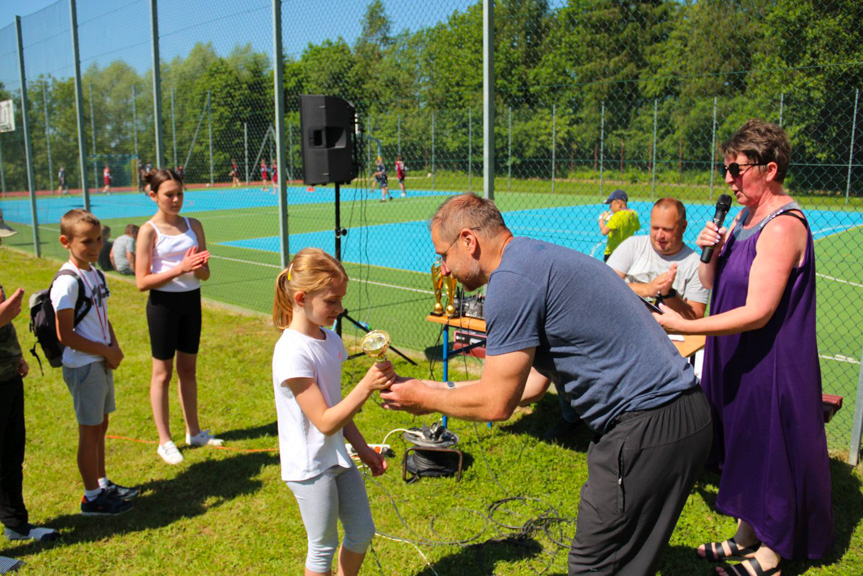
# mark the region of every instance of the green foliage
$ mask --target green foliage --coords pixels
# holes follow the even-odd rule
[[[87,518],[77,514],[82,488],[75,464],[78,434],[70,399],[59,369],[47,368],[43,376],[34,364],[25,380],[27,432],[24,490],[32,523],[59,528],[63,539],[54,545],[0,540],[0,555],[23,559],[30,573],[43,575],[88,574],[301,574],[306,550],[305,533],[294,497],[281,481],[271,375],[271,351],[278,335],[266,315],[243,314],[205,304],[201,350],[198,361],[200,423],[227,440],[224,449],[182,447],[183,422],[176,396],[171,394],[171,427],[186,460],[180,466],[167,466],[157,457],[149,397],[151,363],[145,317],[146,298],[129,280],[110,273],[110,318],[126,357],[115,375],[118,411],[111,414],[106,449],[106,466],[113,481],[144,488],[134,510],[118,518]],[[534,406],[519,410],[510,421],[487,425],[450,419],[450,429],[457,433],[467,462],[462,479],[423,479],[410,485],[401,480],[401,458],[409,446],[396,431],[386,439],[396,453],[385,476],[364,479],[378,533],[361,571],[361,575],[522,576],[565,574],[569,542],[574,534],[581,486],[587,478],[586,453],[593,433],[581,428],[558,445],[540,438],[559,417],[557,399],[551,394]],[[835,457],[830,461],[837,544],[830,556],[819,562],[784,561],[783,575],[858,576],[863,557],[863,473]],[[713,565],[694,559],[696,545],[732,536],[736,522],[715,510],[718,476],[704,473],[685,505],[659,570],[663,576],[711,573]],[[61,261],[37,259],[0,246],[0,281],[8,291],[20,286],[29,294],[48,285]],[[418,417],[383,410],[369,401],[354,420],[369,442],[382,442],[390,431],[433,423],[437,415]],[[423,354],[408,352],[420,363],[416,368],[395,356],[396,372],[408,376],[441,378],[441,362],[431,365]],[[362,356],[343,365],[343,394],[368,370],[369,360]],[[449,377],[458,380],[476,376],[482,367],[477,361],[452,360]],[[22,346],[32,345],[24,313],[14,320]],[[348,349],[355,352],[358,334],[351,329],[344,334]],[[531,524],[544,514],[561,522]],[[512,539],[522,529],[524,537]]]

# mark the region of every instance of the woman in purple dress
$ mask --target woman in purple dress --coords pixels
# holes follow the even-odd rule
[[[779,126],[751,119],[722,146],[724,179],[743,208],[726,230],[708,222],[696,241],[699,247],[715,247],[711,262],[699,265],[701,284],[713,289],[710,317],[687,321],[667,307],[657,319],[669,333],[708,334],[702,385],[711,404],[715,427],[713,456],[722,470],[716,506],[720,512],[739,519],[737,531],[729,540],[701,545],[696,554],[707,560],[744,559],[740,564],[717,566],[717,574],[737,576],[778,576],[781,559],[820,559],[830,551],[834,539],[829,464],[821,401],[821,378],[815,328],[815,263],[812,234],[802,210],[782,189],[792,150],[787,136]]]

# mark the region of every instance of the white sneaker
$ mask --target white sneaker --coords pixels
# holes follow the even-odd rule
[[[184,458],[172,440],[164,444],[159,446],[157,450],[158,455],[161,456],[166,463],[173,465],[179,464],[183,462]]]
[[[201,430],[196,436],[190,436],[187,432],[186,437],[186,443],[191,446],[220,446],[223,444],[223,440],[215,437],[211,434],[209,430]]]

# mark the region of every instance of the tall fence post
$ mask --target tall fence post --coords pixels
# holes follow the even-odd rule
[[[853,116],[851,138],[849,147],[849,151],[848,174],[846,188],[846,206],[848,205],[849,201],[851,182],[854,146],[856,133],[856,124],[859,96],[859,88],[855,92],[855,99],[854,112]],[[858,395],[858,399],[862,400]]]
[[[91,130],[93,154],[94,184],[94,190],[98,191],[99,187],[98,178],[97,155],[94,108],[94,103],[92,85],[91,83],[89,86],[89,92],[91,123]]]
[[[658,100],[655,98],[654,105],[654,115],[653,138],[652,163],[652,172],[651,195],[651,200],[655,199],[656,164],[657,140],[658,107]]]
[[[432,172],[431,170],[432,178],[432,191],[436,190],[435,189],[435,114],[436,113],[432,112],[431,119],[432,127],[431,125],[432,148]]]
[[[468,191],[472,193],[472,113],[471,109],[468,110],[469,130],[469,144],[468,167],[469,176]]]
[[[495,84],[494,67],[494,0],[483,0],[483,138],[483,177],[484,197],[488,199],[494,199],[495,155],[495,137],[494,133],[495,111],[495,99],[494,88]]]
[[[276,160],[277,168],[283,172],[285,165],[285,117],[284,78],[284,66],[282,40],[282,21],[281,0],[272,0],[273,57],[274,103],[275,120]],[[290,256],[289,252],[288,213],[287,190],[284,176],[282,176],[277,178],[277,192],[279,211],[280,259],[282,268],[287,267]]]
[[[600,196],[604,196],[603,186],[604,184],[604,135],[605,113],[604,100],[601,104],[601,121],[600,144]]]
[[[287,152],[287,156],[289,165],[289,173],[288,177],[290,185],[293,185],[294,165],[293,143],[292,130],[292,124],[288,124],[288,132],[289,144]]]
[[[5,172],[3,167],[2,152],[2,146],[0,146],[0,191],[2,191],[2,196],[4,199],[6,195],[6,191]]]
[[[397,128],[397,153],[400,157],[401,153],[401,115],[400,113],[397,117],[397,123],[398,121]]]
[[[70,29],[72,46],[76,108],[78,140],[80,175],[80,182],[85,210],[90,210],[90,205],[89,193],[86,181],[87,153],[86,149],[85,126],[80,66],[80,60],[77,23],[76,0],[69,0],[70,10]]]
[[[151,0],[152,55],[153,81],[154,127],[156,162],[157,168],[162,168],[164,161],[163,132],[162,125],[162,103],[160,59],[159,44],[158,21],[158,0]]]
[[[245,177],[245,183],[247,187],[249,183],[249,177],[248,154],[248,139],[247,122],[243,122],[244,132],[244,155]]]
[[[177,150],[176,127],[175,102],[174,97],[174,89],[172,86],[171,91],[171,103],[172,125],[172,132],[173,154],[173,165],[175,169],[177,166]]]
[[[784,104],[784,92],[782,92],[780,98],[780,105],[779,122],[779,126],[782,127],[783,126]]]
[[[712,136],[710,155],[710,199],[713,200],[714,188],[715,164],[716,139],[717,113],[717,97],[714,97],[713,106],[713,113]]]
[[[858,389],[857,389],[855,413],[852,428],[850,445],[848,463],[854,466],[858,465],[861,446],[861,436],[863,436],[863,361],[860,362],[861,367],[858,379]],[[863,351],[861,351],[861,359],[863,359]]]
[[[53,171],[52,159],[50,143],[50,134],[49,119],[47,95],[47,82],[43,80],[43,103],[44,107],[45,129],[46,144],[49,179],[49,183],[52,194],[54,190]]]
[[[207,111],[208,123],[209,145],[210,173],[210,186],[213,186],[214,182],[214,174],[213,151],[212,123],[211,116],[211,91],[207,90]]]
[[[27,172],[28,187],[29,191],[33,229],[34,252],[37,257],[41,257],[41,250],[39,238],[38,216],[36,202],[34,174],[31,145],[30,141],[27,88],[20,16],[15,16],[20,80],[21,108]]]
[[[134,152],[136,161],[136,165],[140,163],[140,158],[138,146],[137,129],[137,109],[136,102],[137,98],[136,91],[136,87],[133,83],[132,88],[132,98],[133,120],[133,130]]]
[[[553,104],[552,115],[552,128],[551,151],[551,191],[553,195],[555,192],[556,161],[556,152],[555,148],[556,138],[556,104]]]
[[[508,191],[512,192],[511,191],[512,175],[512,110],[510,106],[508,113]]]

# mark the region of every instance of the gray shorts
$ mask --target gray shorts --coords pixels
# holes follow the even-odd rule
[[[115,405],[113,371],[107,368],[104,362],[94,362],[74,369],[63,365],[63,378],[72,395],[75,413],[79,425],[92,426],[101,424],[104,420],[104,416],[116,410]]]

